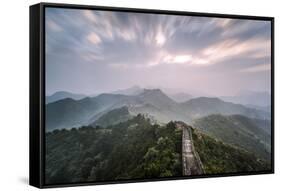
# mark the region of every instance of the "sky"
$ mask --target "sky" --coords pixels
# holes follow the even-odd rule
[[[172,89],[176,92],[183,92],[192,94],[194,92],[216,96],[234,95],[242,91],[270,91],[271,49],[271,29],[269,21],[265,21],[219,18],[169,15],[103,11],[79,9],[46,8],[46,93],[51,94],[57,91],[69,91],[74,93],[93,94],[128,88],[136,85],[145,88]]]

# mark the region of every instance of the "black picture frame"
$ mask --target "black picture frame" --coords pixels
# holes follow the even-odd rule
[[[30,114],[30,131],[29,147],[30,151],[29,158],[29,184],[39,188],[49,188],[58,187],[77,186],[94,185],[105,184],[128,183],[154,181],[173,180],[216,177],[239,176],[246,175],[269,174],[274,173],[274,17],[267,17],[243,15],[222,14],[212,13],[203,13],[178,11],[147,9],[141,9],[117,7],[110,7],[87,5],[59,4],[51,3],[41,3],[30,6]],[[188,176],[146,179],[135,179],[115,181],[86,182],[63,184],[48,185],[44,183],[45,152],[45,8],[49,7],[77,9],[85,9],[111,11],[146,13],[173,15],[181,15],[203,17],[230,18],[252,20],[262,20],[271,22],[271,170],[255,172],[235,173],[225,173],[221,174]]]

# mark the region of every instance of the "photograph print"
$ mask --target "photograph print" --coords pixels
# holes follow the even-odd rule
[[[44,145],[45,149],[44,180],[46,185],[146,180],[220,175],[251,174],[272,171],[271,82],[271,21],[254,19],[164,14],[146,13],[127,11],[69,8],[45,7],[45,126]]]

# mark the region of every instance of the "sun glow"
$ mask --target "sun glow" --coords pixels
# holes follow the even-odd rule
[[[164,62],[166,62],[168,64],[183,64],[191,61],[192,59],[192,55],[179,55],[173,56],[169,55],[165,57],[164,58]]]

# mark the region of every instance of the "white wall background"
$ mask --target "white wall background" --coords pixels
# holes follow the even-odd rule
[[[0,16],[0,125],[0,190],[7,191],[11,190],[16,191],[30,190],[31,191],[37,189],[28,185],[28,122],[29,68],[29,5],[40,2],[37,0],[20,1],[12,0],[1,1]],[[112,6],[162,9],[201,12],[271,16],[275,17],[275,64],[276,68],[275,72],[276,76],[275,80],[276,84],[276,103],[275,148],[276,173],[273,175],[263,175],[236,177],[217,178],[186,180],[145,183],[137,183],[113,185],[91,186],[57,189],[52,190],[69,190],[73,191],[96,190],[103,191],[107,190],[126,191],[169,190],[183,189],[186,190],[214,190],[218,191],[223,190],[235,191],[240,190],[276,190],[280,189],[281,176],[280,127],[281,123],[280,112],[281,107],[280,103],[281,91],[279,83],[281,80],[281,69],[279,65],[279,52],[281,44],[279,34],[281,34],[281,15],[280,6],[277,0],[252,1],[240,0],[215,0],[209,1],[205,0],[138,0],[98,0],[94,1],[90,0],[62,0],[58,1],[54,0],[51,2],[72,3]]]

